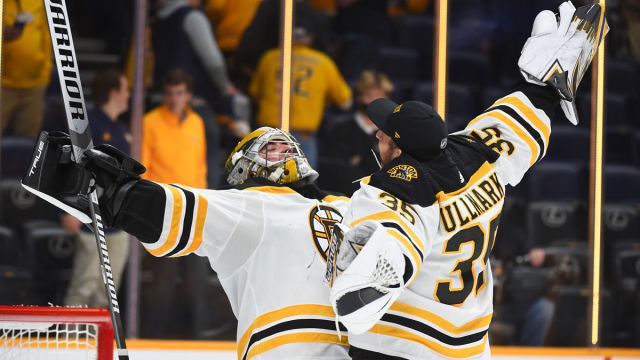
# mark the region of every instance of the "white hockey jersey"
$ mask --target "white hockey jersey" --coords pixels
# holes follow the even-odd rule
[[[404,278],[407,287],[378,323],[362,335],[349,334],[350,344],[363,349],[408,359],[452,359],[490,358],[488,328],[492,317],[493,285],[489,256],[492,249],[505,196],[505,184],[517,185],[527,170],[544,156],[549,142],[551,113],[558,101],[548,89],[528,84],[499,100],[490,108],[469,123],[465,130],[450,135],[445,153],[426,163],[421,163],[404,154],[361,183],[361,187],[352,197],[343,222],[352,227],[365,220],[376,220],[386,227],[388,235],[399,244],[405,256],[406,268]]]
[[[286,186],[255,186],[244,185],[244,189],[206,190],[146,182],[144,186],[151,188],[160,186],[164,195],[163,219],[157,240],[143,244],[147,251],[155,256],[169,257],[182,256],[192,253],[209,258],[212,269],[216,271],[238,321],[237,338],[239,359],[348,359],[346,332],[339,338],[336,329],[335,316],[329,301],[329,289],[324,279],[328,243],[327,239],[333,225],[343,219],[339,208],[345,206],[348,198],[331,196],[323,197],[321,201],[305,197]]]

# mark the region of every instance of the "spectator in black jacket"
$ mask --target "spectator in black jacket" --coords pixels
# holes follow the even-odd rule
[[[228,79],[226,64],[215,38],[209,22],[201,7],[202,0],[158,0],[158,8],[151,26],[154,57],[154,82],[158,91],[161,92],[162,79],[173,70],[180,69],[191,75],[194,81],[192,107],[204,120],[207,142],[208,183],[210,187],[215,187],[222,171],[218,157],[220,150],[220,131],[217,121],[220,115],[231,115],[232,96],[237,94],[237,90]]]
[[[217,97],[233,94],[235,90],[229,81],[224,59],[215,39],[213,32],[206,16],[200,8],[201,0],[159,0],[159,7],[152,25],[152,39],[155,58],[154,73],[154,79],[162,79],[168,72],[179,68],[190,74],[194,80],[194,95],[201,97],[210,102],[215,101]]]
[[[351,117],[335,124],[331,127],[329,136],[326,155],[333,166],[337,166],[340,171],[331,170],[326,173],[332,173],[331,177],[320,178],[322,185],[335,191],[350,195],[359,188],[359,184],[352,182],[379,170],[376,158],[378,152],[376,134],[377,128],[366,115],[365,109],[370,102],[378,98],[388,98],[393,90],[393,85],[386,75],[365,69],[361,74],[356,86],[356,110]]]

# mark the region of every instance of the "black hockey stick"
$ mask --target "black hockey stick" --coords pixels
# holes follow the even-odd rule
[[[71,141],[76,162],[80,161],[85,151],[91,149],[93,145],[75,53],[66,7],[65,0],[44,0],[59,78],[64,102]],[[111,267],[97,195],[95,190],[90,194],[91,200],[89,204],[94,232],[97,244],[103,278],[113,325],[118,357],[120,360],[129,359],[126,346],[115,285],[113,278]]]

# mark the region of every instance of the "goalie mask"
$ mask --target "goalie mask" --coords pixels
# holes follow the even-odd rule
[[[236,146],[225,163],[225,168],[229,174],[226,181],[232,185],[237,185],[253,177],[261,177],[279,184],[289,184],[304,181],[304,183],[313,182],[320,175],[310,166],[299,145],[293,136],[279,129],[267,127],[262,127],[245,136]]]

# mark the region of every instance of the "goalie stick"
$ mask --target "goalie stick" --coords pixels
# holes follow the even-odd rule
[[[85,151],[91,149],[93,145],[75,53],[74,47],[65,0],[44,0],[58,73],[75,161],[79,163]],[[96,193],[94,189],[90,194],[89,207],[100,260],[102,274],[113,324],[115,341],[119,360],[129,359],[120,315],[120,311],[115,284],[113,278],[100,210]]]

